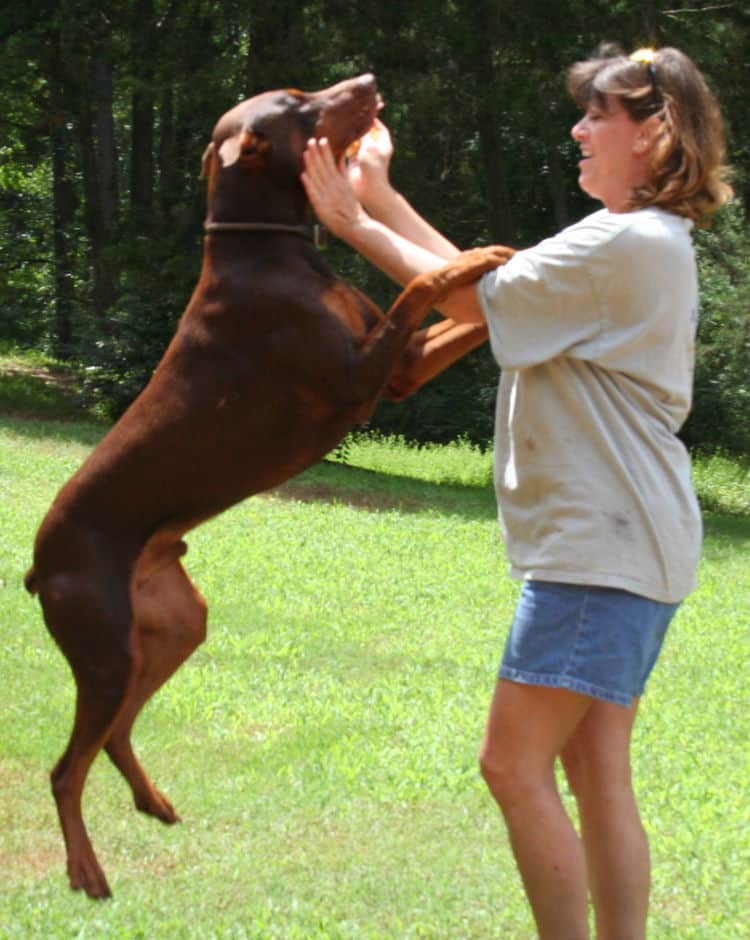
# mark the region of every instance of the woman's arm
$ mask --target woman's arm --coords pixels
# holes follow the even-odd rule
[[[451,259],[460,253],[458,248],[432,227],[390,183],[389,168],[393,152],[393,147],[389,131],[383,123],[376,119],[374,126],[362,140],[356,154],[348,164],[347,173],[354,192],[370,216],[381,222],[399,235],[446,260]]]
[[[419,274],[442,266],[446,261],[439,254],[406,237],[366,212],[362,204],[357,198],[348,177],[348,171],[344,165],[336,165],[328,141],[323,138],[310,140],[304,156],[303,183],[317,216],[332,233],[346,242],[395,281],[403,286]]]
[[[448,259],[438,252],[452,249],[451,258],[460,252],[445,240],[426,223],[412,210],[405,209],[406,201],[393,198],[377,201],[378,211],[391,218],[395,215],[394,223],[404,230],[419,236],[429,247],[412,240],[366,212],[354,193],[345,165],[337,166],[327,140],[310,140],[304,156],[303,184],[318,217],[334,235],[342,239],[399,284],[405,285],[418,275],[442,266]],[[482,324],[484,320],[474,284],[452,292],[436,309],[458,323]]]

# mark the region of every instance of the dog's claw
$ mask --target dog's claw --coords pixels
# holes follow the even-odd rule
[[[147,799],[136,801],[136,807],[139,811],[156,818],[168,825],[174,824],[181,821],[181,818],[174,808],[170,801],[158,791],[155,790]]]
[[[110,898],[112,894],[103,871],[96,860],[92,858],[87,860],[81,860],[78,864],[71,862],[68,867],[70,885],[73,890],[83,890],[90,898],[100,900]]]

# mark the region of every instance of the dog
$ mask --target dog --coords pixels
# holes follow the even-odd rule
[[[68,746],[52,771],[51,783],[65,843],[70,885],[97,899],[112,893],[88,836],[81,809],[82,793],[90,766],[102,747],[130,785],[136,808],[169,824],[180,819],[170,802],[152,783],[133,752],[130,732],[142,706],[206,638],[206,603],[181,566],[185,532],[250,495],[273,488],[323,457],[357,424],[368,419],[412,337],[429,309],[454,287],[471,282],[506,259],[501,248],[477,249],[409,284],[385,315],[365,295],[336,277],[311,241],[311,210],[300,180],[302,153],[310,136],[327,137],[337,158],[370,129],[381,104],[374,77],[368,73],[311,94],[290,88],[266,92],[239,103],[218,120],[202,163],[207,182],[206,231],[200,277],[177,329],[148,384],[56,497],[38,532],[25,587],[39,597],[46,625],[73,670],[77,693],[74,722]],[[458,335],[455,356],[466,350]]]

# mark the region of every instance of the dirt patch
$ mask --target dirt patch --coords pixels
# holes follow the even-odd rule
[[[73,393],[77,385],[77,377],[72,373],[66,370],[53,367],[41,366],[28,366],[10,362],[0,365],[0,375],[12,377],[28,377],[39,380],[46,385],[68,393]]]
[[[429,508],[428,503],[415,499],[391,496],[383,493],[368,493],[336,487],[320,483],[307,483],[300,481],[290,481],[262,495],[267,497],[306,502],[317,502],[340,503],[364,510],[394,510],[404,512],[419,512]]]

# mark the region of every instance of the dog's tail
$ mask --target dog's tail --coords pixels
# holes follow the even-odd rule
[[[37,594],[38,586],[35,568],[32,566],[26,574],[24,578],[24,584],[28,592],[33,595]]]

